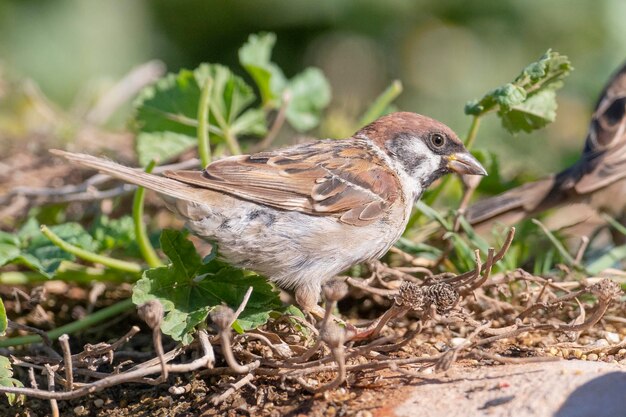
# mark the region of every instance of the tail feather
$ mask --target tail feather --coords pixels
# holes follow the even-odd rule
[[[74,163],[97,170],[129,183],[144,187],[165,195],[184,200],[203,204],[207,202],[207,196],[205,195],[212,192],[208,190],[203,190],[169,178],[147,173],[143,171],[128,167],[109,160],[79,153],[72,153],[54,149],[49,151],[55,155],[60,156]]]

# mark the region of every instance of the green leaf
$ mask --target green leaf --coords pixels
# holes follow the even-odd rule
[[[112,219],[103,215],[98,217],[90,229],[91,234],[101,250],[125,249],[126,250],[135,245],[135,234],[133,218],[127,215],[116,219]]]
[[[196,138],[182,134],[171,132],[154,132],[150,133],[139,133],[136,137],[136,150],[138,155],[139,163],[144,167],[153,160],[159,162],[167,160],[188,150],[195,146],[197,142]]]
[[[289,123],[298,131],[306,131],[318,125],[320,121],[322,110],[329,104],[331,97],[330,85],[321,71],[316,68],[308,68],[289,81],[287,88],[291,96],[289,104],[286,111],[286,116]]]
[[[250,75],[254,80],[260,92],[263,105],[275,108],[279,106],[279,103],[271,103],[275,100],[280,98],[280,94],[284,89],[287,82],[284,73],[275,63],[271,62],[271,53],[276,41],[276,35],[272,33],[263,33],[259,34],[251,34],[246,42],[239,50],[239,61],[242,66]]]
[[[65,260],[75,260],[74,256],[57,247],[40,232],[38,222],[31,218],[20,230],[16,235],[10,235],[1,231],[0,238],[0,266],[9,263],[22,265],[39,272],[49,278],[53,277],[61,264]],[[53,232],[69,243],[90,251],[96,251],[98,245],[79,223],[65,223],[65,224],[49,227]]]
[[[67,260],[72,261],[76,259],[75,256],[63,250],[56,246],[47,238],[43,234],[39,233],[30,240],[19,258],[19,262],[36,270],[49,277],[53,276],[59,267],[62,261]],[[65,224],[53,226],[49,228],[53,233],[59,236],[62,240],[86,250],[94,252],[98,249],[98,245],[79,223],[66,223]]]
[[[11,365],[9,359],[3,356],[0,356],[0,386],[7,387],[23,387],[23,384],[18,380],[13,378],[13,373]],[[10,406],[18,404],[23,404],[26,398],[22,395],[19,395],[7,393],[6,395]]]
[[[19,239],[15,236],[11,234],[4,232],[0,231],[0,266],[4,265],[9,262],[16,258],[20,254]]]
[[[275,63],[271,62],[271,54],[277,37],[272,33],[262,33],[257,35],[251,34],[248,40],[239,51],[239,59],[241,64],[254,80],[259,90],[264,107],[273,109],[277,109],[282,105],[283,93],[288,92],[290,97],[286,109],[287,122],[295,129],[302,132],[314,128],[319,124],[322,110],[329,104],[331,97],[330,85],[321,71],[316,68],[308,68],[288,81],[282,71]]]
[[[539,60],[527,66],[513,81],[493,90],[478,100],[474,100],[467,103],[465,109],[466,114],[470,115],[479,116],[491,111],[496,111],[502,122],[504,128],[513,134],[522,131],[529,132],[543,127],[555,119],[557,106],[555,90],[562,87],[562,80],[571,72],[572,68],[568,58],[550,50],[548,50]]]
[[[162,162],[172,158],[197,144],[197,120],[198,108],[202,87],[209,76],[214,80],[211,91],[209,116],[211,139],[215,141],[224,141],[226,132],[235,136],[247,134],[262,135],[266,133],[265,117],[259,117],[259,110],[247,107],[256,99],[252,89],[239,77],[235,75],[226,67],[215,64],[203,64],[194,70],[182,70],[175,74],[169,74],[141,92],[135,103],[136,112],[134,124],[138,134],[136,146],[140,162],[145,166],[152,158]]]
[[[519,104],[512,106],[510,110],[505,112],[501,111],[499,113],[503,125],[510,133],[516,133],[520,131],[524,131],[528,133],[544,127],[555,120],[557,106],[555,90],[543,90],[533,95],[529,99]]]
[[[233,327],[240,331],[251,329],[263,324],[268,320],[270,312],[281,305],[276,291],[263,277],[231,267],[211,257],[207,257],[207,263],[203,263],[194,246],[187,238],[185,233],[165,229],[161,236],[161,247],[172,263],[167,266],[147,270],[133,288],[133,302],[138,305],[142,304],[152,299],[158,299],[162,304],[166,313],[161,329],[166,334],[186,344],[193,340],[193,333],[197,325],[205,321],[211,309],[224,303],[234,309],[239,306],[248,288],[252,285],[253,291],[246,307]]]
[[[4,336],[7,328],[8,326],[8,321],[5,307],[1,298],[0,299],[0,336]]]

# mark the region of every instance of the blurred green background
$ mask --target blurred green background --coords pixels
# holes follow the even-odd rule
[[[32,126],[16,126],[15,109],[20,103],[10,100],[9,88],[17,80],[32,79],[55,107],[70,108],[93,92],[111,85],[135,66],[152,59],[162,60],[170,71],[195,67],[202,62],[219,62],[230,66],[241,75],[245,72],[237,65],[237,50],[252,32],[273,31],[278,37],[273,58],[289,77],[308,65],[320,67],[330,80],[334,99],[316,136],[348,135],[349,123],[395,78],[404,83],[404,92],[396,102],[399,109],[422,113],[445,121],[463,137],[471,120],[463,114],[464,103],[515,77],[521,68],[551,48],[570,57],[575,69],[558,95],[559,108],[556,122],[547,129],[514,137],[504,131],[495,117],[486,118],[476,148],[488,148],[499,155],[504,172],[510,175],[523,169],[535,177],[565,166],[577,158],[583,142],[591,110],[604,82],[626,57],[626,2],[619,0],[525,0],[474,1],[450,0],[391,0],[387,1],[325,0],[177,0],[1,0],[0,11],[0,137],[32,130]],[[130,106],[118,113],[112,128],[123,128]],[[20,123],[37,123],[25,117]]]

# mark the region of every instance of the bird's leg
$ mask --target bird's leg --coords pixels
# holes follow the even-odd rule
[[[332,320],[346,329],[346,334],[348,340],[350,337],[356,330],[355,326],[337,317],[318,304],[319,300],[320,288],[316,290],[308,287],[300,287],[295,290],[295,298],[297,303],[302,309],[306,313],[310,314],[317,321],[321,323],[325,320]]]
[[[301,307],[304,312],[309,314],[317,320],[322,320],[325,316],[325,309],[318,304],[319,298],[320,289],[318,287],[317,291],[309,287],[303,287],[296,288],[295,293],[295,299],[297,304]]]

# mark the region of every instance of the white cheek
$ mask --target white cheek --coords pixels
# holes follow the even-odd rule
[[[406,173],[408,183],[413,192],[412,199],[417,199],[425,191],[423,182],[428,178],[430,178],[435,171],[438,170],[442,162],[442,156],[436,154],[426,145],[420,141],[414,141],[412,144],[412,150],[416,158],[416,165],[411,171]]]

